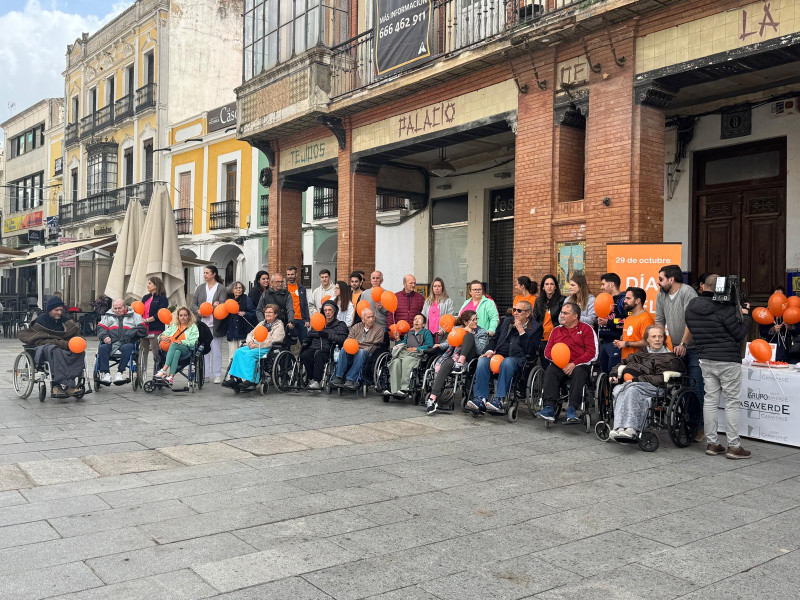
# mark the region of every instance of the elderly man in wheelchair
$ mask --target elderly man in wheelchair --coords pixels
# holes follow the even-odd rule
[[[104,314],[97,327],[98,336],[100,343],[97,354],[97,368],[100,384],[109,385],[113,382],[110,370],[110,362],[112,356],[118,355],[118,369],[114,379],[114,385],[122,385],[131,379],[125,377],[126,371],[131,364],[131,360],[136,346],[137,339],[145,337],[147,333],[142,317],[131,308],[126,306],[123,299],[115,299],[111,309]]]
[[[382,346],[384,338],[384,328],[377,324],[374,312],[369,308],[364,308],[361,314],[362,322],[352,326],[349,331],[348,339],[352,338],[358,342],[359,348],[355,355],[350,355],[345,352],[341,352],[335,369],[335,373],[329,383],[329,387],[355,391],[359,389],[362,378],[362,370],[369,362],[374,352]]]
[[[512,315],[504,318],[500,326],[488,343],[486,352],[479,359],[474,382],[474,395],[466,404],[466,408],[475,415],[485,411],[494,414],[506,414],[506,397],[514,392],[511,385],[514,374],[522,372],[528,359],[536,355],[543,330],[542,326],[532,316],[532,307],[530,302],[519,300],[512,309]],[[504,357],[500,365],[493,399],[489,399],[489,387],[491,375],[491,360],[496,354]]]

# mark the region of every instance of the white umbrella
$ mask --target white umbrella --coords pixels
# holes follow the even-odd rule
[[[152,196],[142,232],[138,249],[127,289],[128,295],[140,298],[147,293],[146,286],[147,278],[153,276],[160,277],[164,284],[166,293],[171,305],[185,305],[183,266],[179,246],[177,229],[168,190],[165,184],[155,184]]]
[[[128,287],[131,274],[133,269],[145,218],[142,207],[138,199],[132,198],[129,203],[118,239],[116,252],[111,266],[104,294],[112,299],[123,298]]]

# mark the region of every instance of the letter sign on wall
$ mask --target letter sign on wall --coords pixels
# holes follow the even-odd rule
[[[432,57],[432,8],[430,0],[375,0],[374,39],[376,71],[379,76],[395,72],[399,69],[423,62]]]

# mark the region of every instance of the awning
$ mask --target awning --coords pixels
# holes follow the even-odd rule
[[[0,260],[4,260],[8,257],[17,257],[24,256],[28,253],[26,251],[8,247],[0,246]]]
[[[117,235],[110,235],[94,238],[90,238],[62,244],[49,248],[31,253],[16,259],[15,263],[34,261],[39,259],[51,257],[59,254],[65,251],[96,248],[114,243],[116,239]]]
[[[209,260],[203,260],[193,257],[188,257],[182,255],[181,260],[183,267],[204,267],[209,264]]]

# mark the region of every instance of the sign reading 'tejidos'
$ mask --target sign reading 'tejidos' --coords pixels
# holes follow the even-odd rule
[[[430,0],[375,0],[374,39],[376,68],[378,76],[385,75],[404,67],[421,62],[431,57],[432,33],[432,8]]]

